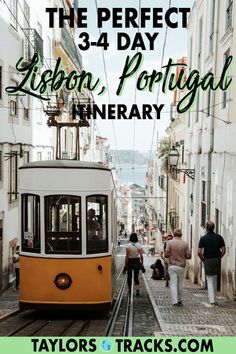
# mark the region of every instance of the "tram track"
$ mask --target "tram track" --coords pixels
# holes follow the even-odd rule
[[[123,274],[123,263],[122,261],[117,264],[117,290],[111,311],[109,314],[80,311],[62,311],[58,312],[52,311],[39,311],[29,310],[18,312],[5,320],[1,321],[0,336],[59,336],[57,337],[66,336],[71,337],[80,336],[153,336],[154,332],[161,333],[164,329],[159,312],[152,294],[148,286],[148,282],[144,274],[140,275],[140,297],[135,296],[133,287],[130,296],[128,292],[127,279],[127,274]]]
[[[144,275],[143,274],[140,281],[142,289],[142,295],[139,297],[134,296],[134,286],[131,287],[131,294],[128,293],[126,282],[126,278],[125,276],[116,301],[117,302],[113,310],[104,335],[107,336],[134,336],[147,335],[152,336],[156,332],[162,332],[162,327],[160,321],[160,316],[154,299],[151,293]]]
[[[89,327],[91,320],[71,320],[49,319],[44,320],[36,318],[26,320],[24,317],[15,316],[15,318],[12,318],[14,323],[10,323],[9,321],[4,322],[0,332],[2,335],[11,337],[14,336],[59,336],[57,337],[66,336],[80,336],[84,335],[84,331]],[[10,330],[13,326],[14,329]]]

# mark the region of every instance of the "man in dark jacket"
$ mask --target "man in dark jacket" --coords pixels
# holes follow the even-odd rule
[[[207,234],[200,238],[198,249],[198,255],[204,263],[206,279],[207,279],[208,294],[210,305],[214,306],[216,302],[217,277],[221,270],[221,259],[224,255],[226,251],[225,247],[225,243],[223,237],[219,235],[214,232],[215,225],[212,221],[208,221],[206,225]]]

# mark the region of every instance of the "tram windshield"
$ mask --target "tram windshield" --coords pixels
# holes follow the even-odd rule
[[[66,254],[64,253],[81,254],[81,238],[80,215],[80,209],[81,202],[80,197],[76,196],[64,195],[55,195],[51,196],[45,196],[45,224],[46,234],[46,253],[57,253]]]
[[[23,194],[21,199],[22,203],[21,205],[22,225],[22,251],[27,252],[31,252],[40,253],[40,197],[36,195],[30,194]]]
[[[87,254],[96,253],[108,252],[108,243],[107,220],[107,196],[101,195],[95,195],[86,197],[86,210],[87,242]]]

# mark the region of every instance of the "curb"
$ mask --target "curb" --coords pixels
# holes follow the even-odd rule
[[[15,315],[21,311],[18,309],[14,309],[16,310],[12,310],[5,314],[1,316],[0,317],[0,322],[9,318]]]

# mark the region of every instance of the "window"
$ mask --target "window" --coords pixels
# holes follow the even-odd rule
[[[28,28],[29,27],[30,19],[30,10],[29,6],[25,0],[24,2],[24,28]]]
[[[70,158],[73,159],[74,157],[74,138],[73,133],[74,132],[70,131]]]
[[[10,157],[10,172],[9,195],[9,199],[10,203],[18,199],[17,186],[17,151],[12,151]]]
[[[3,221],[4,220],[0,219],[0,242],[2,242],[3,236]]]
[[[42,26],[40,22],[38,20],[37,25],[37,31],[41,38],[42,38]]]
[[[29,120],[29,109],[28,108],[24,108],[24,118],[25,120]]]
[[[184,164],[185,160],[185,156],[184,145],[184,141],[181,141],[181,163]]]
[[[9,107],[10,111],[10,116],[13,117],[17,117],[18,113],[18,96],[16,95],[12,95],[8,96],[10,97]],[[10,80],[10,86],[17,86],[17,82],[13,80]]]
[[[22,97],[23,101],[23,107],[24,109],[23,108],[24,118],[25,120],[29,120],[30,118],[30,97],[27,93],[27,95]]]
[[[162,190],[165,190],[165,176],[164,175],[160,175],[158,178],[158,182],[159,186]]]
[[[202,48],[202,29],[203,23],[202,18],[200,18],[199,23],[198,41],[198,68],[200,68],[201,64],[201,56],[202,52],[201,54]]]
[[[191,73],[192,65],[192,54],[193,44],[193,40],[191,36],[190,42],[189,57],[189,70]]]
[[[209,45],[209,50],[211,54],[213,51],[214,39],[214,35],[215,19],[215,0],[211,0],[211,17],[210,28]]]
[[[17,116],[17,104],[16,100],[12,100],[11,98],[10,103],[10,115],[13,116]]]
[[[0,151],[0,182],[4,181],[3,180],[3,154],[1,150]]]
[[[222,212],[220,210],[216,209],[215,210],[215,231],[218,235],[219,234],[221,233],[222,217]]]
[[[190,127],[191,123],[191,112],[189,109],[188,116],[188,127]]]
[[[230,27],[232,27],[232,16],[233,4],[233,0],[227,0],[226,15],[226,30]]]
[[[38,195],[24,194],[22,196],[21,203],[22,211],[21,209],[22,231],[22,251],[27,252],[31,252],[40,253],[40,198]]]
[[[195,122],[197,123],[199,120],[199,90],[197,94],[196,110]]]
[[[52,49],[51,51],[52,46],[51,43],[51,39],[48,35],[47,38],[47,58],[50,58],[51,60],[52,54]]]
[[[108,228],[107,221],[108,223],[107,216],[107,196],[101,195],[95,195],[86,197],[86,217],[87,223],[86,221],[87,239],[87,254],[96,253],[101,253],[108,252]]]
[[[25,164],[29,163],[29,151],[24,151],[23,160],[23,164]]]
[[[17,29],[17,21],[18,23],[17,18],[18,15],[17,10],[17,0],[10,0],[10,22],[12,26],[16,29]]]
[[[222,109],[226,108],[227,104],[227,90],[226,90],[222,92]],[[228,49],[224,54],[224,65],[227,59],[230,55],[230,49]]]
[[[2,66],[0,66],[0,101],[2,98]]]
[[[207,116],[209,117],[211,114],[211,89],[209,89],[207,95]]]
[[[42,152],[37,152],[37,161],[41,161],[42,159]]]
[[[201,226],[205,226],[206,222],[206,182],[204,181],[202,181],[202,190],[201,211]]]
[[[55,195],[51,196],[45,196],[45,224],[46,246],[46,253],[69,254],[81,254],[81,224],[80,220],[81,206],[81,201],[80,197],[76,196],[64,195]]]

